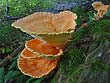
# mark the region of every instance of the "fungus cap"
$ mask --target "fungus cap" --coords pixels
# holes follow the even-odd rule
[[[108,9],[109,5],[105,5],[101,2],[96,2],[92,3],[93,8],[97,11],[98,11],[97,15],[100,17],[103,17],[104,14],[106,14]]]
[[[34,78],[39,78],[44,76],[48,74],[55,68],[56,68],[57,64],[59,60],[59,58],[55,59],[56,60],[52,60],[45,58],[40,57],[32,58],[26,58],[22,57],[22,54],[21,54],[18,59],[18,67],[21,71],[23,74],[30,76]],[[32,55],[34,55],[33,53]]]
[[[59,33],[53,34],[41,34],[39,35],[41,39],[42,39],[54,46],[56,46],[64,50],[66,46],[69,41],[70,39],[71,41],[72,36],[73,31],[74,32],[72,29],[71,31]],[[36,35],[37,37],[37,34],[33,34]]]
[[[38,12],[25,17],[19,20],[18,20],[11,25],[22,30],[23,31],[28,33],[34,37],[37,38],[40,36],[41,39],[43,39],[49,43],[53,44],[54,45],[58,46],[62,48],[63,48],[67,45],[64,43],[68,42],[69,39],[71,39],[71,35],[74,31],[76,24],[75,19],[77,19],[77,15],[74,13],[70,11],[65,11],[61,12],[57,14],[53,14],[49,12]]]
[[[52,34],[51,33],[53,34],[65,32],[71,29],[73,29],[74,31],[76,24],[75,19],[77,19],[77,15],[69,11],[65,11],[61,12],[57,14],[53,14],[49,12],[38,12],[30,15],[18,20],[11,25],[17,28],[20,28],[21,30],[30,34],[32,33],[41,34],[50,34],[48,33]]]
[[[101,3],[103,2],[93,2],[92,5],[95,10],[101,10],[104,4]]]
[[[26,49],[32,52],[37,55],[41,56],[42,57],[49,58],[53,59],[58,57],[63,54],[62,48],[61,50],[59,47],[57,47],[52,45],[46,42],[39,39],[32,39],[28,41],[27,41],[25,45]],[[33,57],[34,57],[34,56],[33,55]]]
[[[26,59],[32,58],[36,58],[37,56],[36,55],[32,53],[28,50],[25,48],[24,49],[21,53],[21,56],[24,58],[28,58]]]

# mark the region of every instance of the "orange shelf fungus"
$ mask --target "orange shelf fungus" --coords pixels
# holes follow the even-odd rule
[[[109,5],[105,5],[101,2],[96,2],[92,3],[93,8],[97,11],[97,14],[96,14],[99,18],[103,17],[103,14],[104,16],[107,12]]]
[[[77,15],[75,13],[68,11],[64,11],[62,12],[58,13],[60,14],[54,14],[47,12],[38,12],[25,17],[19,20],[18,20],[11,25],[13,26],[20,29],[24,32],[30,33],[29,34],[34,36],[36,38],[39,36],[46,41],[47,41],[47,42],[59,47],[64,48],[69,39],[71,39],[71,35],[74,31],[76,24],[75,19],[77,19]]]
[[[21,53],[18,59],[18,67],[21,71],[23,73],[26,75],[36,78],[39,78],[43,76],[48,74],[50,72],[55,68],[56,68],[58,62],[60,58],[60,55],[62,55],[63,51],[57,47],[50,45],[43,41],[38,39],[33,39],[28,41],[27,42],[25,48]]]
[[[22,52],[21,55],[23,58],[36,58],[37,56],[25,48]]]
[[[25,46],[26,48],[27,49],[37,55],[48,58],[56,58],[60,56],[63,52],[61,48],[60,50],[60,48],[47,43],[47,42],[37,39],[33,39],[31,40],[26,42]]]
[[[34,78],[39,78],[46,75],[51,72],[55,67],[56,69],[57,63],[58,65],[59,58],[55,59],[56,60],[51,60],[46,58],[38,57],[34,58],[30,58],[28,59],[21,56],[18,58],[18,67],[21,71],[23,74],[30,76]]]
[[[39,78],[46,75],[52,71],[57,66],[59,59],[60,61],[60,57],[63,53],[63,49],[64,50],[66,45],[71,37],[72,37],[72,33],[74,32],[76,24],[75,19],[77,19],[77,15],[69,11],[63,11],[65,12],[61,12],[58,14],[54,14],[47,12],[38,12],[31,15],[25,17],[19,20],[18,20],[11,25],[13,26],[22,30],[22,31],[27,33],[33,36],[34,36],[35,39],[32,39],[28,41],[25,43],[25,47],[23,51],[21,53],[18,59],[18,67],[21,71],[23,73],[26,75],[30,76],[34,78]]]

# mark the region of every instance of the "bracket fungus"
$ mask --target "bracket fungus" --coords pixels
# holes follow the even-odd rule
[[[18,20],[11,25],[15,27],[16,28],[18,28],[22,30],[22,31],[27,33],[33,36],[33,34],[35,38],[30,40],[25,43],[25,47],[23,51],[21,53],[18,59],[18,67],[21,71],[23,73],[26,75],[30,76],[34,78],[39,78],[45,75],[46,75],[52,71],[57,66],[59,59],[60,61],[60,57],[63,53],[63,49],[64,50],[67,43],[69,39],[71,39],[72,36],[71,35],[74,31],[76,24],[75,19],[77,19],[77,15],[69,11],[65,11],[58,14],[54,14],[47,12],[38,12],[31,15],[25,17],[19,20]]]
[[[30,76],[34,78],[39,78],[46,75],[51,72],[55,67],[56,69],[57,63],[58,65],[59,58],[52,60],[45,58],[40,57],[32,58],[25,58],[21,56],[19,56],[18,61],[18,68],[20,69],[23,74]]]
[[[27,41],[27,43],[25,44],[25,48],[24,49],[21,53],[18,59],[18,67],[21,71],[23,73],[26,75],[36,78],[39,78],[43,76],[48,74],[50,72],[56,67],[58,62],[60,58],[60,54],[61,56],[63,52],[62,49],[59,48],[54,46],[50,45],[47,43],[39,39],[34,39]]]
[[[101,2],[96,2],[92,3],[93,8],[97,11],[97,14],[96,14],[99,18],[103,17],[103,14],[104,16],[107,12],[109,5],[105,5]]]
[[[32,58],[36,58],[37,56],[30,51],[25,48],[24,48],[21,54],[21,56],[24,58],[28,58],[26,59],[30,58],[28,59]]]
[[[30,15],[18,20],[11,25],[13,26],[20,29],[24,32],[31,34],[29,35],[34,35],[35,39],[36,38],[39,36],[46,41],[56,46],[58,46],[62,48],[66,47],[65,46],[65,44],[70,38],[71,40],[71,37],[72,31],[73,33],[76,25],[75,19],[77,19],[77,15],[74,13],[70,11],[64,11],[57,14],[55,14],[48,12],[38,12]]]
[[[47,43],[47,42],[42,41],[42,40],[37,39],[33,39],[31,40],[26,42],[25,46],[26,48],[27,49],[37,55],[48,58],[56,58],[60,56],[63,52],[61,48],[60,50],[60,48]]]

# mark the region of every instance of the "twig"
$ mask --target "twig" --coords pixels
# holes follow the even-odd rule
[[[20,53],[21,49],[22,51],[25,45],[24,44],[20,46],[9,55],[3,59],[0,63],[0,67],[7,65],[10,60],[16,55],[18,54],[19,51]]]
[[[110,19],[110,16],[105,16],[101,19]]]
[[[9,13],[10,8],[7,4],[5,11],[6,12],[5,16],[7,20],[16,20],[20,18],[21,17],[10,16]]]

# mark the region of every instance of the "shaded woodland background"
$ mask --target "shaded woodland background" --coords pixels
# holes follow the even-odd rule
[[[92,7],[91,4],[95,1],[101,1],[105,4],[109,4],[110,6],[110,1],[108,0],[0,0],[0,83],[110,83],[110,32],[110,10],[108,10],[108,12],[104,17],[97,21],[92,20],[94,12],[95,12]],[[69,10],[76,13],[78,15],[78,19],[76,20],[77,24],[77,28],[76,30],[73,34],[73,36],[72,40],[64,52],[64,53],[60,62],[57,68],[48,75],[44,77],[37,79],[26,76],[22,74],[19,70],[17,66],[17,59],[20,53],[24,46],[24,43],[28,40],[32,38],[29,34],[24,33],[18,29],[16,29],[11,26],[12,22],[13,22],[18,19],[38,11],[45,11],[55,13],[57,13],[65,10]],[[88,23],[88,25],[85,29],[80,26],[84,23]]]

